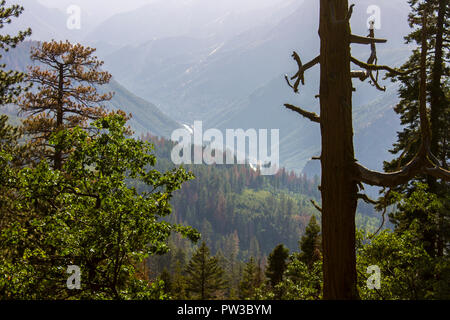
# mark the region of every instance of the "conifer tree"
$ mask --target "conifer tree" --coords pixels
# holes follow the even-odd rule
[[[174,272],[172,276],[171,286],[172,298],[178,300],[182,300],[186,299],[186,282],[184,272],[185,267],[179,260],[175,262]]]
[[[266,271],[266,275],[272,287],[275,287],[278,283],[282,281],[284,272],[287,267],[287,260],[289,256],[289,250],[281,244],[276,246],[273,251],[269,254],[268,259],[268,263]]]
[[[15,216],[15,212],[11,212],[9,207],[12,201],[9,186],[11,182],[11,178],[14,174],[11,170],[11,164],[20,164],[22,158],[25,157],[26,149],[18,144],[19,140],[22,135],[22,130],[9,124],[9,117],[5,115],[0,115],[0,208],[0,230],[3,230],[3,226],[9,223],[11,216]],[[21,72],[9,70],[5,70],[6,64],[0,64],[0,107],[6,104],[16,102],[16,98],[22,91],[29,89],[21,86],[23,80],[25,75]],[[18,5],[13,5],[7,8],[5,0],[0,0],[0,30],[6,25],[11,23],[13,18],[18,18],[22,13],[24,8]],[[31,34],[31,29],[19,32],[15,37],[7,34],[0,34],[0,50],[8,51],[13,48]]]
[[[17,148],[18,139],[22,136],[19,128],[13,126],[8,123],[8,116],[4,115],[0,115],[0,145],[3,152],[13,153],[14,148]]]
[[[313,215],[310,220],[309,224],[306,228],[305,233],[299,242],[299,245],[301,252],[299,256],[299,260],[305,263],[310,268],[316,261],[321,260],[320,237],[320,227],[317,222],[315,216]]]
[[[17,96],[21,93],[23,88],[20,84],[24,79],[24,74],[20,72],[16,71],[5,70],[5,64],[0,64],[0,105],[2,105],[15,102]],[[0,0],[0,30],[6,25],[11,23],[13,18],[19,17],[23,13],[24,8],[18,5],[13,5],[10,7],[6,7],[6,0]],[[31,28],[20,32],[14,36],[0,34],[0,49],[7,51],[11,48],[14,48],[28,36],[31,35]]]
[[[38,86],[32,91],[28,92],[21,97],[19,103],[21,110],[28,118],[24,121],[25,132],[33,137],[32,145],[35,149],[38,157],[45,157],[52,160],[54,169],[61,169],[64,156],[60,146],[50,146],[49,141],[51,134],[70,128],[78,127],[87,128],[88,121],[98,119],[106,114],[102,103],[112,98],[112,93],[99,94],[96,86],[108,83],[111,77],[109,73],[100,69],[103,63],[93,56],[95,49],[77,44],[72,44],[67,41],[63,42],[52,41],[43,43],[32,49],[31,59],[40,64],[29,67],[27,78],[29,82]]]
[[[210,251],[205,242],[203,242],[201,246],[198,248],[189,262],[186,271],[186,282],[187,286],[186,289],[189,293],[193,294],[193,298],[204,300],[213,299],[217,297],[219,291],[225,289],[224,270],[218,265],[218,258],[210,256]]]
[[[164,283],[163,289],[165,293],[170,295],[172,291],[173,286],[172,285],[172,277],[171,275],[166,268],[165,268],[161,274],[160,273],[159,279],[163,281]]]
[[[416,43],[418,47],[413,52],[408,61],[404,64],[403,68],[410,68],[420,63],[422,44],[422,37],[425,36],[426,44],[428,48],[426,71],[426,94],[429,107],[431,133],[430,150],[442,167],[448,170],[448,159],[449,153],[448,146],[450,134],[450,111],[449,98],[450,88],[448,80],[450,69],[447,62],[450,56],[448,26],[450,22],[450,13],[448,9],[448,2],[444,0],[430,0],[425,2],[410,0],[412,11],[409,17],[410,26],[415,29],[406,37],[407,43]],[[447,196],[450,190],[448,182],[444,182],[431,175],[420,175],[415,180],[427,183],[429,192],[438,196],[444,204],[438,212],[425,212],[417,209],[412,212],[397,211],[389,217],[396,226],[397,231],[402,232],[407,230],[414,219],[418,219],[423,226],[421,237],[424,242],[427,253],[433,256],[442,256],[445,248],[449,243],[450,221],[450,203]],[[394,109],[400,116],[401,122],[404,127],[398,134],[398,140],[390,151],[396,158],[389,162],[385,162],[384,167],[386,171],[394,171],[409,162],[417,152],[420,146],[419,105],[419,69],[411,73],[402,75],[391,75],[393,81],[400,83],[399,95],[401,100]],[[403,184],[394,189],[403,192],[407,195],[413,193],[416,189],[416,184]],[[423,17],[427,20],[429,26],[424,34]]]
[[[262,272],[260,265],[256,264],[255,260],[252,256],[246,264],[243,273],[242,279],[239,284],[239,299],[256,299],[256,289],[260,287],[263,283]]]
[[[25,74],[17,71],[5,70],[6,66],[5,64],[0,64],[0,106],[6,104],[15,102],[18,95],[24,90],[29,89],[21,87],[21,82],[24,80]],[[0,146],[3,151],[15,156],[26,150],[19,150],[18,143],[17,143],[22,134],[21,129],[16,127],[11,126],[8,122],[8,116],[4,115],[0,115]],[[24,8],[18,5],[13,5],[10,7],[6,7],[6,1],[2,0],[0,3],[0,30],[6,25],[11,23],[13,18],[18,18],[22,13]],[[0,50],[8,51],[12,48],[14,48],[28,36],[32,33],[30,28],[25,31],[21,31],[16,36],[6,35],[0,35]]]

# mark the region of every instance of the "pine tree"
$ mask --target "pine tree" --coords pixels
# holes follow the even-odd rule
[[[256,289],[260,287],[263,283],[262,272],[260,265],[256,264],[255,260],[252,256],[246,264],[243,273],[242,278],[239,284],[239,299],[257,299],[256,293]]]
[[[166,268],[165,268],[161,274],[160,273],[159,279],[163,281],[164,283],[163,289],[164,293],[168,294],[170,295],[173,291],[173,279],[171,275]]]
[[[23,90],[27,90],[28,88],[24,88],[19,84],[24,81],[25,74],[17,71],[5,70],[6,65],[2,64],[0,67],[0,106],[6,104],[15,102],[17,97]],[[18,141],[22,135],[21,129],[16,127],[11,126],[8,122],[8,116],[4,115],[0,115],[0,144],[1,150],[13,156],[14,163],[16,163],[20,160],[19,155],[24,156],[25,152],[23,148],[18,146]],[[24,9],[18,5],[13,5],[10,7],[6,7],[6,1],[2,0],[0,3],[0,29],[12,22],[12,18],[16,18],[20,16]],[[31,29],[19,32],[16,36],[6,35],[0,35],[0,50],[8,51],[12,48],[14,48],[28,36],[31,34]]]
[[[299,245],[301,252],[299,256],[299,260],[305,263],[310,268],[316,261],[321,260],[320,235],[320,227],[317,223],[315,216],[313,215],[310,220],[309,224],[306,228],[305,233],[299,242]]]
[[[0,146],[3,151],[12,154],[17,147],[18,141],[21,137],[21,133],[19,128],[13,126],[8,123],[8,116],[4,115],[0,115]]]
[[[40,44],[37,48],[32,48],[31,59],[45,67],[38,66],[29,67],[27,79],[30,83],[37,85],[36,89],[21,96],[19,103],[21,110],[28,118],[24,121],[25,132],[33,137],[33,146],[36,150],[37,156],[41,158],[45,157],[52,160],[54,169],[61,169],[64,157],[60,146],[53,146],[48,143],[51,134],[70,128],[79,127],[87,128],[88,121],[98,119],[106,114],[102,103],[112,98],[112,93],[98,94],[96,86],[108,83],[111,77],[108,72],[99,70],[104,63],[93,56],[95,49],[77,44],[53,41]]]
[[[426,38],[426,46],[430,49],[427,54],[426,75],[426,92],[429,108],[431,132],[430,151],[441,164],[443,168],[448,169],[448,140],[450,136],[450,111],[449,98],[450,88],[448,80],[450,69],[446,62],[450,56],[449,43],[445,39],[449,38],[448,26],[450,22],[450,13],[448,9],[448,2],[444,0],[433,0],[422,2],[415,0],[409,0],[413,12],[409,16],[410,26],[416,28],[405,38],[408,43],[416,43],[418,46],[402,68],[410,68],[420,63],[422,46],[422,37]],[[389,217],[395,225],[398,232],[407,231],[413,220],[418,219],[423,227],[420,239],[425,243],[426,252],[432,256],[443,256],[445,247],[449,246],[450,218],[450,203],[447,196],[450,191],[448,182],[439,181],[436,177],[429,175],[421,175],[414,180],[428,183],[428,192],[437,195],[444,204],[438,212],[427,212],[417,209],[411,212],[397,211]],[[384,164],[385,171],[394,171],[411,160],[417,152],[420,146],[419,105],[419,70],[412,73],[398,76],[392,75],[392,80],[400,83],[399,95],[400,101],[394,110],[400,115],[401,122],[404,127],[398,134],[398,140],[390,152],[398,156],[391,161]],[[394,189],[407,195],[413,193],[416,189],[416,184],[404,184]],[[430,27],[425,30],[423,24],[424,17]]]
[[[260,246],[258,240],[255,235],[252,235],[251,238],[249,248],[249,255],[253,257],[259,258],[260,256]]]
[[[287,260],[289,256],[289,250],[281,244],[276,246],[273,251],[269,254],[268,259],[268,265],[266,271],[266,275],[272,287],[275,287],[278,283],[282,281],[284,272],[287,267]]]
[[[5,115],[0,115],[0,209],[0,232],[17,216],[16,212],[12,209],[14,201],[10,188],[13,180],[12,178],[16,173],[12,171],[11,165],[17,165],[21,164],[21,160],[26,156],[27,151],[24,147],[19,145],[19,140],[22,136],[22,130],[9,124],[9,117]],[[6,104],[16,102],[16,98],[23,91],[29,88],[23,88],[20,84],[24,79],[24,74],[17,71],[5,70],[6,64],[0,64],[0,107]],[[10,24],[13,18],[18,18],[22,13],[24,9],[18,5],[13,5],[6,8],[6,0],[0,0],[0,30],[6,25]],[[0,34],[0,50],[9,51],[31,34],[31,28],[25,31],[21,31],[17,35],[13,36],[6,34]]]
[[[219,291],[225,289],[224,270],[218,265],[218,258],[210,256],[210,251],[205,242],[203,242],[201,246],[198,248],[189,262],[186,271],[186,289],[188,292],[193,294],[193,298],[204,300],[213,299],[217,296]]]
[[[17,97],[22,91],[23,87],[19,84],[24,80],[24,74],[17,71],[9,71],[5,70],[6,65],[2,64],[0,67],[0,105],[2,105],[15,102]],[[23,13],[24,8],[18,5],[13,5],[10,7],[6,7],[6,0],[1,0],[0,3],[0,30],[6,25],[11,23],[13,18],[19,17]],[[26,31],[20,31],[16,36],[6,35],[0,35],[0,49],[7,51],[11,48],[15,48],[17,44],[23,41],[27,36],[31,35],[31,29],[27,29]]]
[[[173,299],[178,300],[182,300],[186,299],[186,280],[184,272],[185,266],[180,260],[177,260],[174,267],[174,272],[172,276],[171,287],[171,295]]]

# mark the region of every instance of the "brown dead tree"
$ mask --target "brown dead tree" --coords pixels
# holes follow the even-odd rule
[[[31,59],[39,64],[30,66],[26,81],[37,85],[37,90],[27,92],[21,96],[19,102],[20,112],[28,117],[23,121],[25,133],[32,137],[31,146],[35,152],[38,159],[45,157],[53,161],[54,169],[61,170],[65,155],[60,146],[49,144],[50,136],[65,129],[77,127],[86,127],[89,121],[98,119],[107,114],[106,110],[102,103],[111,100],[113,93],[98,93],[97,86],[109,83],[111,75],[107,72],[101,70],[103,62],[93,55],[96,49],[66,42],[51,41],[41,43],[31,51]]]
[[[355,215],[358,198],[368,200],[367,196],[359,194],[365,184],[387,188],[406,183],[418,174],[425,173],[449,181],[450,172],[440,167],[439,162],[430,151],[430,127],[426,109],[425,82],[426,77],[425,68],[427,49],[426,35],[424,36],[421,66],[420,112],[422,143],[419,152],[406,166],[394,173],[383,173],[370,170],[358,163],[354,155],[352,119],[352,78],[357,78],[363,81],[370,77],[371,84],[381,91],[386,90],[378,84],[378,72],[382,70],[398,74],[410,72],[412,70],[402,71],[386,66],[377,64],[376,43],[386,43],[386,39],[375,39],[373,25],[368,36],[364,37],[351,34],[350,21],[354,4],[349,8],[347,0],[320,0],[320,17],[319,34],[321,42],[320,56],[303,65],[299,56],[295,51],[292,56],[298,65],[298,72],[290,78],[286,76],[287,83],[297,93],[300,83],[305,83],[304,72],[314,66],[320,63],[320,115],[289,104],[284,106],[321,126],[322,150],[320,158],[322,172],[321,185],[322,205],[320,209],[322,214],[323,272],[324,278],[323,299],[358,299],[355,244]],[[353,43],[369,45],[372,53],[368,61],[363,62],[351,56],[351,47]],[[351,63],[356,65],[363,70],[351,70]],[[293,85],[289,80],[296,80]]]

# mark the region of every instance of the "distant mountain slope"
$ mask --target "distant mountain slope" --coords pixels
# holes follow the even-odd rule
[[[320,127],[297,114],[283,107],[284,102],[300,106],[310,111],[319,113],[319,100],[314,97],[318,94],[319,70],[315,68],[306,73],[306,84],[300,88],[299,94],[294,94],[285,81],[281,74],[254,91],[249,97],[231,104],[228,109],[229,111],[221,116],[219,121],[215,122],[211,125],[222,129],[229,128],[271,128],[280,129],[280,161],[287,169],[302,170],[312,157],[320,154]],[[379,92],[367,82],[362,83],[354,80],[356,91],[353,96],[353,116],[356,157],[363,163],[373,169],[381,169],[382,161],[389,160],[391,156],[388,151],[395,140],[397,131],[401,128],[399,119],[392,109],[398,101],[397,92],[397,87],[388,80],[380,81],[387,86],[386,92]],[[386,57],[390,55],[389,59],[384,59],[383,63],[398,66],[409,53],[409,47],[401,50],[393,50],[385,52]],[[309,176],[321,173],[317,170],[306,170]],[[318,168],[320,162],[314,161]]]
[[[32,34],[30,39],[39,41],[52,39],[61,40],[69,39],[73,41],[82,39],[90,28],[90,23],[85,11],[81,10],[81,29],[71,29],[67,28],[67,21],[69,16],[64,9],[64,11],[53,8],[49,8],[39,3],[38,0],[12,0],[7,1],[7,5],[14,4],[18,4],[23,6],[25,10],[19,18],[15,18],[11,24],[2,29],[2,33],[8,33],[6,34],[16,33],[20,30],[24,30],[30,27],[32,30]]]
[[[102,92],[116,92],[111,100],[104,105],[111,110],[121,109],[127,113],[131,113],[133,117],[130,121],[130,125],[137,135],[149,133],[156,136],[166,137],[170,137],[172,131],[180,127],[181,125],[166,115],[153,104],[133,94],[120,84],[113,78],[110,83],[98,88]],[[26,66],[33,64],[29,57],[31,47],[37,43],[27,41],[23,43],[16,48],[5,54],[1,60],[2,63],[6,63],[7,68],[23,71],[26,70]],[[13,113],[10,106],[7,110],[3,110],[4,112]]]
[[[159,136],[169,138],[174,130],[182,126],[180,124],[173,120],[165,114],[153,104],[133,94],[113,79],[108,84],[103,87],[103,91],[110,91],[115,92],[114,98],[105,105],[110,109],[121,109],[128,113],[131,113],[133,117],[130,121],[131,126],[137,135],[149,133],[155,136]]]
[[[233,128],[273,128],[280,129],[281,164],[290,169],[301,170],[306,166],[309,173],[309,159],[320,152],[320,133],[317,126],[282,108],[283,103],[289,102],[318,113],[318,100],[314,98],[318,91],[318,68],[309,70],[306,75],[306,84],[298,95],[293,94],[284,81],[283,73],[295,73],[295,64],[290,57],[293,50],[297,50],[305,63],[319,53],[318,20],[319,1],[279,1],[276,8],[228,14],[229,9],[237,0],[219,2],[223,7],[212,8],[208,0],[186,1],[187,11],[175,8],[178,0],[161,0],[135,11],[114,16],[100,25],[88,38],[93,41],[98,41],[99,53],[106,63],[105,68],[111,72],[117,80],[136,95],[153,102],[164,112],[174,119],[189,124],[196,120],[204,120],[204,127]],[[368,166],[379,169],[383,160],[389,158],[388,150],[400,125],[391,108],[397,103],[396,87],[385,81],[388,89],[386,93],[379,92],[366,83],[362,84],[356,79],[354,83],[357,90],[353,97],[356,152],[358,158]],[[370,14],[367,9],[374,4],[380,8],[381,20],[381,29],[376,31],[376,37],[388,38],[388,43],[379,45],[377,49],[380,63],[399,67],[409,54],[410,48],[404,45],[403,36],[410,32],[406,20],[409,8],[406,0],[361,0],[356,3],[351,21],[353,33],[363,35],[367,34],[366,22]],[[128,100],[121,99],[120,93],[115,98],[115,105],[141,105],[129,92],[124,93]],[[370,55],[367,46],[354,45],[351,53],[363,61]],[[144,132],[147,113],[140,116],[135,115],[134,126]],[[157,131],[161,132],[160,126],[153,124]],[[251,12],[252,21],[245,21]],[[133,111],[147,110],[143,107]],[[129,44],[121,49],[120,44]],[[267,3],[276,0],[263,0]]]
[[[153,40],[140,46],[127,46],[105,57],[109,69],[128,87],[143,97],[152,97],[164,111],[176,119],[185,121],[204,120],[204,127],[233,128],[271,128],[280,129],[280,148],[282,165],[290,169],[302,170],[312,156],[320,153],[320,133],[317,125],[312,124],[292,112],[282,108],[283,104],[289,102],[317,112],[319,101],[314,98],[318,92],[319,73],[317,68],[309,70],[306,75],[306,84],[296,96],[286,84],[282,73],[295,73],[295,63],[290,56],[293,50],[298,51],[304,62],[315,57],[319,52],[318,21],[319,1],[306,1],[296,9],[292,7],[275,26],[268,24],[247,30],[223,42],[210,38],[201,40],[191,37],[176,37]],[[392,109],[397,100],[396,89],[388,80],[382,82],[389,87],[386,93],[380,92],[368,84],[355,80],[354,84],[357,89],[353,97],[355,133],[357,156],[367,165],[379,169],[383,160],[389,158],[388,149],[395,138],[399,123]],[[380,63],[399,67],[406,59],[412,49],[404,45],[403,37],[410,31],[407,23],[408,7],[406,0],[381,0],[376,3],[380,8],[381,18],[381,29],[376,31],[376,36],[388,39],[388,43],[379,45],[377,49]],[[356,5],[352,19],[352,29],[355,34],[367,35],[368,7],[374,4],[372,0],[360,0]],[[366,60],[370,54],[368,46],[353,45],[352,54],[362,60]]]
[[[275,24],[283,15],[284,8],[294,3],[301,3],[303,0],[205,0],[191,0],[187,1],[175,0],[156,0],[135,10],[115,15],[102,23],[87,36],[86,40],[93,41],[100,39],[106,42],[115,44],[140,45],[151,40],[183,36],[203,38],[214,37],[218,39],[225,39],[260,24]]]
[[[284,15],[275,25],[268,23],[249,29],[244,29],[237,35],[223,41],[213,37],[201,40],[191,35],[182,36],[176,35],[166,38],[161,37],[142,44],[137,42],[103,57],[108,66],[118,80],[138,95],[156,102],[172,117],[185,121],[219,119],[237,100],[244,99],[279,75],[293,71],[295,64],[290,57],[293,50],[300,52],[304,62],[318,54],[319,44],[318,31],[318,1],[295,1],[291,6],[280,8]],[[403,37],[408,31],[407,18],[408,8],[405,0],[399,1],[383,0],[378,2],[382,15],[382,29],[377,31],[377,36],[389,38],[389,44],[379,46],[380,61],[384,58],[383,51],[403,46]],[[366,21],[369,16],[366,12],[373,1],[363,0],[358,2],[352,20],[352,28],[356,34],[367,34]],[[363,59],[369,55],[367,46],[355,45],[352,52]],[[116,23],[116,27],[124,25],[135,32],[139,30],[131,20],[130,24]],[[144,40],[150,30],[142,35]],[[134,37],[134,33],[129,31],[130,37]]]
[[[46,6],[52,8],[57,8],[65,12],[68,7],[72,5],[77,5],[82,9],[83,15],[83,20],[88,20],[89,26],[96,26],[101,23],[106,19],[112,16],[118,12],[133,10],[144,5],[148,4],[153,1],[159,1],[157,0],[132,0],[128,1],[120,0],[24,0],[27,1],[37,1]]]

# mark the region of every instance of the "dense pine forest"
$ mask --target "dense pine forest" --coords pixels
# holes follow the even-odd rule
[[[193,173],[195,178],[175,193],[172,202],[173,211],[168,221],[192,226],[202,234],[201,240],[208,246],[210,253],[220,258],[225,275],[231,282],[227,288],[227,298],[238,298],[239,280],[243,275],[246,263],[252,261],[259,268],[262,276],[268,256],[277,245],[282,244],[287,251],[299,252],[299,243],[310,222],[317,228],[316,218],[320,221],[320,215],[312,202],[319,202],[318,176],[313,179],[283,169],[273,176],[264,176],[249,166],[229,165],[208,166],[204,165],[187,165],[186,169]],[[166,280],[173,276],[178,277],[176,266],[184,266],[197,247],[181,239],[174,238],[169,241],[172,248],[171,253],[161,257],[150,258],[146,267],[150,276],[156,278],[162,273]],[[155,146],[155,152],[159,160],[155,168],[162,171],[169,170],[174,166],[170,160],[170,153],[175,143],[154,137],[142,137],[142,139],[151,141]],[[357,226],[363,232],[375,231],[381,225],[381,220],[376,213],[362,205],[363,213],[357,214]],[[316,230],[311,241],[317,241],[320,230]]]
[[[166,134],[186,124],[175,121],[152,104],[130,93],[115,80],[95,48],[76,41],[27,41],[34,31],[26,28],[14,33],[10,27],[22,21],[27,7],[0,0],[0,166],[0,300],[313,300],[328,299],[397,300],[450,299],[450,207],[448,149],[450,120],[449,59],[449,4],[443,0],[409,0],[408,23],[412,33],[403,35],[411,50],[403,65],[391,68],[378,59],[377,50],[388,40],[377,37],[374,21],[369,24],[369,36],[352,34],[351,17],[358,14],[348,1],[328,0],[317,1],[320,48],[318,56],[305,64],[300,57],[315,55],[303,48],[291,54],[297,71],[284,77],[285,87],[299,95],[310,95],[309,75],[320,74],[318,100],[320,112],[312,112],[287,102],[279,109],[290,113],[289,121],[309,121],[319,127],[321,153],[310,160],[320,163],[320,176],[282,167],[273,175],[262,175],[261,167],[245,164],[174,164],[171,155],[176,144]],[[401,128],[390,151],[392,159],[384,161],[383,172],[369,170],[355,156],[353,98],[360,88],[353,83],[366,82],[374,90],[386,93],[382,81],[395,84],[398,98],[393,109],[399,118]],[[369,60],[361,62],[351,51],[353,44],[364,45]],[[239,108],[234,107],[224,113],[224,123],[236,115],[229,116]],[[193,154],[207,147],[190,145]],[[286,162],[290,167],[297,154]]]

